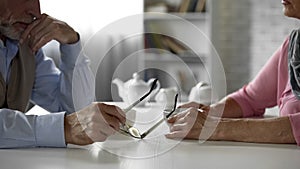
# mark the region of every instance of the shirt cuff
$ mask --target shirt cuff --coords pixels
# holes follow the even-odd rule
[[[298,146],[300,146],[300,113],[295,113],[297,114],[292,114],[288,115],[289,117],[289,118],[293,132],[293,134]]]
[[[66,147],[64,132],[64,120],[65,114],[66,113],[63,112],[59,113],[52,113],[47,115],[37,116],[36,123],[36,142],[37,146],[50,147]]]
[[[59,66],[63,69],[73,69],[77,63],[81,61],[76,61],[80,58],[82,59],[82,57],[80,57],[79,56],[82,49],[81,43],[80,39],[79,41],[73,44],[62,44],[60,45],[61,59],[61,66]],[[85,59],[84,57],[83,61]]]

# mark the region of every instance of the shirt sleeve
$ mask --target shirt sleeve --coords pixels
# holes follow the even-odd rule
[[[26,115],[23,113],[18,111],[7,109],[0,109],[0,148],[9,148],[32,147],[36,147],[40,146],[45,147],[66,147],[64,135],[64,119],[65,113],[56,113],[45,115],[38,116],[34,115]]]
[[[61,78],[64,79],[61,86],[63,91],[62,95],[62,99],[66,102],[70,99],[69,93],[72,92],[73,110],[77,111],[87,106],[92,103],[95,99],[95,78],[89,66],[89,59],[85,56],[80,43],[79,42],[72,45],[60,45],[61,57],[61,63],[60,68],[62,72]],[[79,57],[73,57],[77,55]],[[70,88],[64,88],[65,86]]]
[[[56,112],[65,111],[68,113],[72,113],[88,105],[93,102],[95,97],[94,76],[92,72],[89,67],[89,59],[83,54],[81,44],[79,40],[76,44],[60,45],[61,61],[59,68],[56,67],[52,59],[45,56],[42,50],[39,50],[36,56],[36,77],[32,94],[32,101],[36,104],[42,107],[51,112]]]
[[[243,112],[243,116],[245,117],[262,116],[267,108],[273,107],[277,105],[278,81],[278,73],[280,68],[279,66],[280,57],[282,53],[282,49],[286,42],[273,54],[273,55],[259,73],[256,78],[236,92],[229,95],[232,98],[240,105]]]

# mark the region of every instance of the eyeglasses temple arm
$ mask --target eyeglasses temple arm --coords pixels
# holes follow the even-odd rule
[[[142,101],[151,94],[151,93],[154,89],[158,80],[159,79],[155,79],[152,84],[150,90],[138,100],[136,101],[132,104],[123,110],[125,113],[126,113]]]
[[[149,129],[141,135],[141,139],[142,139],[155,129],[157,127],[164,121],[164,118],[162,119]],[[175,112],[177,104],[178,94],[176,94],[175,99],[173,110],[168,114],[167,113],[166,118],[168,118]]]

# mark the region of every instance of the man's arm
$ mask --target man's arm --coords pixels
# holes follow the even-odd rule
[[[59,69],[57,69],[52,59],[45,56],[41,50],[37,53],[36,58],[37,65],[36,70],[36,76],[35,80],[31,100],[36,104],[42,107],[51,112],[66,111],[69,113],[73,112],[87,106],[94,101],[95,97],[95,88],[94,77],[89,67],[88,63],[88,59],[83,55],[78,56],[79,52],[82,49],[79,42],[75,44],[63,46],[61,50],[63,55],[62,62]],[[73,56],[71,55],[77,52],[77,56]],[[75,66],[76,58],[79,58],[76,64]]]
[[[87,106],[92,103],[95,99],[95,78],[89,66],[90,60],[86,57],[82,51],[80,40],[79,42],[69,45],[60,45],[61,57],[61,61],[60,68],[61,72],[60,93],[61,103],[68,103],[73,106],[70,112],[77,111]],[[69,107],[61,107],[65,110],[70,111]]]
[[[0,148],[8,148],[31,147],[43,146],[52,147],[64,147],[66,146],[65,142],[63,129],[64,125],[64,113],[58,113],[40,116],[32,115],[26,115],[21,112],[8,109],[0,109]]]
[[[50,113],[46,115],[37,116],[35,115],[26,115],[21,112],[8,109],[0,109],[0,148],[9,148],[32,147],[66,147],[67,144],[86,145],[95,142],[104,141],[109,136],[120,130],[119,129],[120,125],[126,123],[125,114],[119,107],[112,105],[108,105],[101,103],[92,103],[92,104],[77,112],[67,115],[64,113]]]
[[[32,97],[32,101],[51,112],[66,111],[69,113],[79,110],[92,103],[95,98],[95,89],[94,76],[89,67],[89,60],[81,51],[82,49],[78,33],[65,23],[49,16],[44,14],[31,24],[22,35],[22,41],[28,37],[30,45],[34,52],[35,46],[40,47],[51,40],[57,40],[60,44],[61,62],[58,70],[53,61],[45,56],[41,50],[38,51],[36,55],[36,77]],[[48,29],[48,27],[53,27],[53,29]],[[35,33],[40,31],[45,33]],[[45,29],[45,25],[47,25],[47,29]]]

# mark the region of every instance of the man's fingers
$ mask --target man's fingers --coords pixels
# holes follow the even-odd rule
[[[32,33],[30,34],[37,36],[43,32],[48,28],[49,29],[53,29],[53,27],[51,27],[51,24],[53,21],[49,19],[47,19],[48,15],[43,14],[41,18],[40,17],[39,22],[35,27],[34,26],[30,32]]]
[[[53,37],[49,37],[51,31],[53,31],[51,26],[48,25],[50,25],[52,21],[51,20],[47,20],[48,15],[43,14],[42,17],[36,20],[30,24],[21,36],[20,41],[21,45],[22,44],[24,40],[28,40],[30,48],[35,52],[44,45],[53,39]],[[47,37],[43,37],[47,35],[49,36]]]
[[[91,130],[92,132],[93,130],[96,135],[99,131],[100,132],[107,137],[117,132],[116,131],[114,128],[102,121],[102,124],[101,122],[99,123],[95,122],[91,123],[90,122],[87,128],[86,130],[85,128],[85,132]]]
[[[107,136],[105,134],[98,130],[87,130],[89,131],[85,131],[85,132],[89,138],[89,140],[90,138],[92,142],[102,142],[106,140]]]
[[[52,36],[54,36],[50,33],[52,32],[45,32],[45,34],[42,34],[44,35],[34,37],[32,42],[29,43],[29,45],[33,52],[35,52],[50,41],[52,40]]]
[[[53,39],[54,39],[54,30],[53,25],[51,25],[52,20],[47,20],[47,16],[43,16],[42,18],[43,20],[31,30],[30,35],[31,33],[31,37],[29,40],[30,44],[29,44],[31,48],[34,52],[36,51]]]
[[[34,21],[29,25],[28,26],[24,32],[22,34],[20,38],[20,42],[21,44],[27,39],[31,37],[31,36],[30,34],[32,29],[42,21],[40,20],[39,19]]]
[[[126,121],[126,117],[125,112],[120,109],[119,107],[111,105],[108,105],[101,103],[99,104],[99,108],[101,112],[104,111],[105,113],[115,117],[119,120],[120,123],[124,124]]]
[[[114,116],[113,116],[106,114],[107,115],[103,115],[105,122],[111,127],[115,130],[118,131],[120,126],[120,123],[118,119]]]

